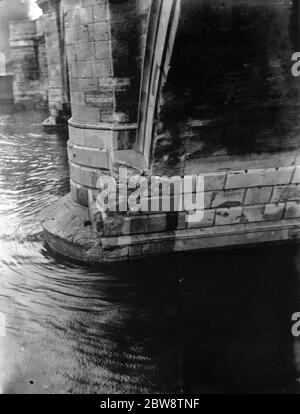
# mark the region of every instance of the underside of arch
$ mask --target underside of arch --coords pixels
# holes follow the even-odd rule
[[[153,125],[158,108],[157,107],[159,95],[163,85],[167,78],[179,20],[181,0],[157,0],[152,2],[150,12],[145,54],[142,77],[141,87],[137,144],[138,150],[143,156],[148,166],[151,156],[151,151],[153,132]]]

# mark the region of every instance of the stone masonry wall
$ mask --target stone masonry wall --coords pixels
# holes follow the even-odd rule
[[[10,43],[11,55],[14,78],[14,98],[16,103],[27,103],[41,105],[46,105],[48,98],[48,78],[45,62],[45,43],[43,34],[41,21],[32,21],[27,20],[19,22],[12,22],[10,25]]]
[[[38,5],[43,10],[44,32],[46,47],[46,58],[48,69],[48,86],[49,108],[49,118],[42,124],[45,126],[54,126],[58,124],[63,123],[69,118],[70,112],[68,76],[67,63],[65,48],[64,19],[64,14],[61,0],[39,0]]]

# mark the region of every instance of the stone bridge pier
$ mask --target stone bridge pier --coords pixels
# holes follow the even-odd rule
[[[291,54],[299,48],[299,1],[234,0],[230,2],[197,0],[63,0],[66,45],[70,82],[71,110],[68,147],[71,193],[44,211],[41,219],[46,241],[52,249],[66,256],[84,261],[107,262],[177,252],[294,240],[299,238],[300,196],[299,119],[300,83],[291,73]],[[199,175],[204,176],[204,217],[197,223],[188,220],[190,211],[118,212],[104,215],[97,207],[97,183],[100,176],[112,176],[121,188],[120,167],[126,167],[130,175],[180,177]],[[51,27],[55,29],[58,20],[53,17]],[[59,91],[66,93],[60,77],[62,85]],[[54,2],[40,0],[41,4]]]

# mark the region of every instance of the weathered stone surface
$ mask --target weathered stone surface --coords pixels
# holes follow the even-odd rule
[[[13,102],[14,98],[13,91],[13,76],[9,75],[3,76],[0,75],[0,102]]]
[[[97,148],[82,147],[77,145],[69,144],[68,149],[69,160],[77,164],[84,166],[110,170],[111,168],[111,157],[110,152],[105,149]]]
[[[261,187],[255,188],[247,188],[244,203],[245,205],[266,204],[270,201],[270,199],[273,189],[273,187]]]
[[[249,223],[254,222],[258,222],[263,220],[263,216],[265,208],[265,206],[263,205],[250,205],[252,206],[247,206],[243,207],[241,219],[241,222]]]
[[[209,227],[214,225],[215,214],[216,210],[212,209],[210,210],[205,210],[203,219],[199,222],[187,222],[187,228],[194,228]]]
[[[204,174],[204,181],[205,191],[220,190],[224,188],[226,176],[226,172],[216,172],[214,173],[208,173]]]
[[[213,191],[211,207],[213,208],[232,207],[242,206],[245,190],[243,189],[238,189],[236,190],[226,190],[224,191],[214,192]]]
[[[101,237],[101,233],[95,231],[90,222],[91,216],[89,210],[76,204],[67,196],[45,211],[41,219],[47,243],[55,250],[66,256],[85,261],[113,261],[149,255],[163,254],[178,251],[195,250],[247,244],[272,242],[277,241],[285,241],[292,237],[299,228],[299,221],[287,220],[280,222],[276,221],[230,225],[186,230],[166,231],[159,233],[153,233],[112,237]]]
[[[97,148],[110,150],[117,149],[117,143],[114,143],[113,138],[113,132],[110,130],[103,130],[85,129],[86,141],[86,146],[92,148]]]
[[[282,71],[281,76],[289,85],[290,96],[274,88],[276,75],[273,63],[279,59],[273,49],[273,34],[268,31],[264,35],[272,44],[268,50],[261,43],[258,56],[251,47],[253,63],[256,69],[266,68],[269,78],[265,78],[262,71],[257,72],[267,83],[252,89],[246,53],[249,49],[223,51],[219,44],[215,44],[216,56],[226,58],[215,70],[222,70],[222,81],[206,70],[206,65],[188,65],[184,59],[178,61],[178,49],[171,58],[172,42],[176,41],[175,49],[181,45],[181,53],[195,53],[198,61],[203,63],[203,51],[198,55],[199,44],[191,37],[199,26],[190,26],[189,21],[195,17],[188,11],[187,2],[182,3],[182,10],[187,19],[179,21],[180,33],[169,22],[170,15],[163,13],[161,26],[152,28],[157,39],[157,50],[150,56],[150,44],[144,59],[145,42],[151,38],[148,23],[150,1],[64,0],[68,7],[66,26],[72,108],[69,149],[72,200],[77,203],[64,203],[57,219],[43,221],[46,238],[53,247],[72,257],[108,262],[156,255],[164,253],[289,240],[299,233],[299,157],[295,151],[275,152],[284,141],[285,136],[277,136],[276,148],[269,154],[256,150],[266,143],[270,144],[271,128],[276,118],[276,134],[285,129],[292,131],[292,123],[280,112],[284,124],[279,123],[271,108],[278,107],[288,98],[295,109],[293,88]],[[96,183],[101,174],[111,174],[118,179],[118,170],[120,166],[129,168],[131,174],[179,176],[203,174],[205,183],[204,203],[205,209],[203,219],[196,224],[187,220],[190,212],[165,212],[159,211],[108,213],[98,211]],[[253,24],[242,30],[243,34],[258,35],[252,31],[258,22],[252,16],[253,9],[248,0],[243,1],[245,8],[241,9],[238,2],[223,6],[215,12],[218,1],[210,7],[213,17],[222,16],[224,20],[217,21],[217,33],[227,21],[228,34],[222,31],[222,44],[228,46],[230,26],[225,10],[231,15],[233,5],[246,13],[240,17]],[[275,1],[270,16],[271,26],[279,28],[278,36],[286,47],[290,44],[287,34],[287,19],[280,23],[278,17],[291,15],[287,1]],[[139,103],[148,103],[149,117],[147,127],[151,133],[149,142],[142,142],[138,125]],[[207,16],[204,8],[197,18],[202,22],[200,42],[205,51],[209,43],[203,41],[203,36],[215,42],[206,30]],[[85,217],[84,230],[79,222],[74,221],[74,234],[68,233],[77,204],[81,210],[78,217]],[[190,34],[191,44],[198,48],[194,50],[183,45],[181,36],[188,29]],[[53,112],[59,100],[61,89],[53,86],[52,93]],[[262,6],[269,11],[271,6],[263,1],[255,1],[256,14],[261,17]],[[237,61],[225,61],[233,52],[243,72],[229,70]],[[60,74],[54,66],[50,76],[53,81]],[[161,10],[166,11],[172,2],[163,2]],[[156,60],[165,49],[166,61]],[[209,82],[214,93],[209,90],[207,80],[212,75],[215,82]],[[165,31],[169,34],[168,45],[163,44]],[[268,105],[261,107],[266,96]],[[200,2],[192,2],[197,10]],[[85,248],[88,233],[91,239]],[[168,72],[172,79],[173,85],[169,83]],[[149,82],[143,80],[148,72]],[[181,76],[187,71],[191,76]],[[243,84],[237,91],[236,84]],[[66,230],[62,221],[67,220]],[[146,115],[140,110],[140,118]],[[204,59],[210,59],[209,52]],[[294,142],[290,135],[287,140]],[[269,52],[273,60],[269,62]],[[250,42],[246,36],[243,41]],[[169,200],[165,194],[163,200]]]
[[[292,184],[300,184],[300,166],[297,166],[295,169],[294,175],[292,180]]]
[[[43,18],[46,48],[48,67],[48,101],[51,123],[52,121],[53,126],[66,123],[66,122],[70,115],[70,106],[68,90],[68,76],[66,50],[64,44],[65,40],[64,35],[64,22],[62,18],[63,14],[63,3],[59,0],[55,1],[47,0],[38,0],[39,5],[43,11]],[[47,127],[47,123],[42,124]]]
[[[274,190],[271,201],[274,202],[281,202],[293,200],[299,200],[300,198],[300,185],[296,184],[291,184],[293,185],[282,186],[278,186],[274,187]]]
[[[69,125],[69,141],[72,145],[73,144],[81,146],[86,146],[86,133],[85,129],[79,128],[73,128],[73,127]]]
[[[243,171],[229,172],[227,176],[227,180],[225,186],[226,189],[239,188],[249,187],[266,186],[286,184],[290,184],[294,170],[294,167],[285,167],[283,168],[275,168],[251,170],[247,171]]]
[[[286,204],[286,208],[284,216],[285,219],[299,218],[300,216],[300,203],[298,202],[289,202]]]
[[[14,100],[16,104],[46,105],[48,101],[48,70],[44,32],[39,33],[39,21],[22,20],[11,22],[9,27],[10,35],[10,47],[12,59],[10,64],[14,77]]]

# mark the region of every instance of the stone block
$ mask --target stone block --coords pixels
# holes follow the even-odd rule
[[[100,111],[98,108],[94,108],[82,106],[78,106],[78,108],[77,117],[73,119],[76,119],[82,122],[93,123],[95,124],[100,122]]]
[[[226,190],[227,189],[263,186],[267,186],[289,184],[291,181],[294,170],[294,167],[283,167],[281,168],[257,169],[236,171],[228,173],[227,178],[225,185]]]
[[[265,204],[269,202],[272,193],[273,187],[254,187],[246,189],[246,192],[244,204],[247,205]]]
[[[129,246],[125,246],[123,247],[116,247],[112,249],[104,249],[103,252],[103,259],[107,262],[115,262],[119,260],[123,260],[126,259],[129,254]]]
[[[113,105],[114,101],[112,92],[110,90],[109,92],[105,91],[101,91],[98,93],[87,93],[86,96],[86,104],[90,106],[94,106],[99,108],[102,109],[111,109],[113,112]]]
[[[83,206],[88,206],[88,188],[81,185],[70,180],[70,184],[71,194],[72,199],[77,203]]]
[[[108,217],[104,222],[104,235],[107,236],[132,235],[133,234],[142,234],[146,232],[147,226],[147,216],[122,216],[116,214],[116,216]]]
[[[130,78],[126,77],[109,77],[107,78],[100,78],[99,81],[99,88],[107,87],[108,88],[112,88],[118,90],[125,90],[130,89],[131,83]]]
[[[215,217],[215,225],[217,226],[240,223],[242,215],[242,207],[233,207],[231,208],[221,208],[216,210]]]
[[[96,75],[100,78],[107,78],[111,76],[112,75],[111,60],[109,59],[104,59],[102,60],[97,60],[95,61],[95,65]]]
[[[67,54],[68,62],[70,63],[74,61],[75,61],[75,60],[77,56],[77,45],[75,44],[73,45],[67,46]]]
[[[81,24],[77,26],[78,38],[78,43],[85,43],[89,41],[94,39],[90,38],[89,28],[88,30],[89,25],[87,24]]]
[[[71,100],[72,104],[81,106],[85,106],[86,104],[86,102],[85,93],[80,91],[71,91]]]
[[[203,219],[199,222],[187,222],[187,228],[193,228],[210,227],[214,225],[215,211],[215,209],[207,209],[209,210],[204,210],[204,215]]]
[[[89,40],[100,41],[105,41],[109,40],[109,30],[108,23],[104,21],[102,22],[98,22],[89,24],[88,27],[89,36]]]
[[[87,60],[83,61],[78,61],[77,65],[78,75],[79,78],[94,78],[97,76],[96,69],[95,61],[93,60]]]
[[[73,200],[73,201],[77,203],[78,202],[77,197],[77,184],[71,180],[70,181],[70,191],[71,197]]]
[[[114,148],[121,150],[133,149],[135,145],[136,139],[136,129],[133,129],[129,130],[125,130],[115,131],[113,132]]]
[[[70,81],[70,89],[71,93],[73,91],[78,91],[79,89],[78,82],[78,78],[71,78]]]
[[[87,207],[88,207],[88,188],[84,186],[78,185],[77,186],[77,202],[81,205]]]
[[[66,43],[68,46],[72,45],[76,45],[78,42],[78,32],[76,26],[71,25],[73,26],[69,27],[67,27],[65,32],[66,34]]]
[[[101,122],[108,123],[128,123],[130,120],[128,114],[122,112],[102,111],[101,112]]]
[[[80,167],[80,179],[79,183],[88,187],[96,188],[98,178],[103,174],[103,170],[93,168],[85,167]]]
[[[69,73],[72,78],[77,78],[78,76],[78,72],[77,63],[74,59],[74,61],[69,61],[68,65]]]
[[[111,156],[110,152],[104,149],[97,149],[79,146],[71,144],[68,144],[68,152],[69,160],[73,162],[82,166],[92,167],[102,169],[110,170],[111,166]]]
[[[81,7],[79,10],[79,12],[81,24],[85,24],[92,23],[93,21],[93,10],[92,6],[88,6],[90,7]]]
[[[258,222],[263,220],[263,216],[265,208],[265,206],[263,205],[251,205],[243,207],[241,222],[245,223],[252,222]]]
[[[97,198],[98,192],[90,189],[88,191],[88,199],[89,217],[94,231],[102,236],[103,236],[104,230],[102,213],[99,210],[97,206]]]
[[[220,190],[224,188],[226,176],[226,172],[217,172],[213,173],[209,173],[203,174],[204,178],[204,181],[205,191]]]
[[[101,4],[103,5],[98,4],[98,5],[93,6],[93,10],[94,22],[99,22],[104,21],[108,19],[107,10],[107,5],[105,4]]]
[[[223,208],[236,207],[241,205],[243,201],[245,189],[237,189],[235,190],[226,190],[215,192],[212,193],[212,199],[211,208]]]
[[[214,193],[212,192],[205,192],[204,195],[204,208],[206,209],[210,209],[211,206]]]
[[[286,203],[286,209],[284,215],[284,217],[285,219],[300,218],[300,202],[290,202]]]
[[[78,81],[78,90],[82,92],[97,92],[98,90],[98,79],[96,78],[79,78]]]
[[[95,41],[95,55],[96,59],[102,60],[105,59],[110,59],[111,56],[110,45],[109,41]]]
[[[95,55],[95,42],[91,41],[90,42],[82,43],[76,45],[76,59],[79,61],[84,61],[91,60]]]
[[[152,233],[167,231],[174,231],[179,229],[183,229],[186,227],[185,218],[185,212],[179,212],[177,213],[150,214],[144,217],[147,219],[147,229],[146,227],[147,232]]]

